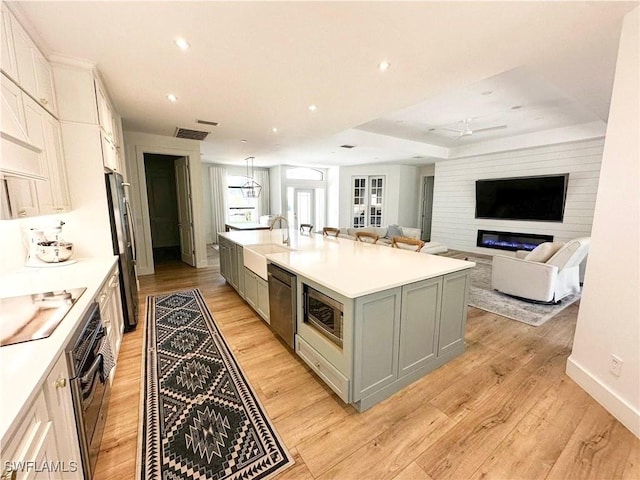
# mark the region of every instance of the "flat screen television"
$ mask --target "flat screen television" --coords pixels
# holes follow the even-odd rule
[[[563,218],[567,187],[569,174],[561,174],[557,175],[492,179],[476,180],[476,218],[545,221],[561,222]]]

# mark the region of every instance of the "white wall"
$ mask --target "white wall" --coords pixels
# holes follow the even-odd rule
[[[594,218],[591,248],[572,352],[567,364],[567,373],[636,435],[640,437],[640,305],[638,296],[640,291],[639,267],[640,263],[640,173],[639,166],[640,150],[639,91],[640,67],[639,40],[640,7],[626,16],[623,24],[606,139]],[[621,374],[618,378],[609,371],[612,353],[623,359]]]
[[[340,167],[331,167],[327,169],[327,214],[326,225],[328,226],[339,227],[340,223],[339,222],[340,198],[339,194],[340,190]]]
[[[418,170],[415,166],[375,164],[371,165],[361,165],[350,167],[340,167],[339,174],[339,227],[351,227],[352,195],[352,177],[357,176],[373,176],[384,175],[386,178],[384,203],[383,220],[383,225],[396,224],[408,227],[419,227],[417,221],[419,206],[418,184],[419,180]]]
[[[193,140],[134,132],[124,132],[124,139],[126,158],[131,186],[131,201],[134,219],[136,242],[138,253],[137,271],[139,275],[153,274],[154,270],[151,234],[144,167],[144,153],[151,153],[184,156],[189,158],[189,170],[191,182],[191,186],[196,267],[207,267],[205,235],[206,231],[203,218],[203,174],[200,157],[200,142]]]
[[[444,243],[449,248],[492,255],[498,252],[510,254],[506,251],[476,247],[477,229],[553,235],[555,240],[566,241],[577,237],[590,235],[596,198],[604,140],[599,139],[573,143],[553,145],[438,162],[435,167],[435,174],[432,239]],[[548,222],[475,219],[475,180],[480,179],[556,174],[570,173],[563,222]]]

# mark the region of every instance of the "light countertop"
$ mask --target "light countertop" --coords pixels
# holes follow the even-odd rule
[[[354,298],[473,267],[475,263],[461,260],[353,241],[348,239],[325,237],[319,234],[308,235],[290,231],[290,251],[264,255],[268,260],[292,272],[314,281],[348,298]],[[227,232],[218,234],[242,246],[247,246],[274,243],[282,246],[283,231],[275,229],[265,231]]]
[[[13,273],[0,276],[0,297],[9,297],[38,292],[86,287],[85,291],[72,307],[49,338],[0,347],[0,420],[0,443],[5,444],[13,433],[21,416],[25,413],[33,399],[38,393],[43,382],[67,344],[105,279],[118,260],[115,255],[101,258],[78,259],[77,263],[53,268],[22,268]],[[3,315],[0,311],[0,322]]]

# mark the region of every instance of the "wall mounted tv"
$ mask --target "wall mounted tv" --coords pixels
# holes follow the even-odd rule
[[[556,175],[476,180],[476,218],[545,221],[561,222],[563,220],[564,210],[569,173]]]

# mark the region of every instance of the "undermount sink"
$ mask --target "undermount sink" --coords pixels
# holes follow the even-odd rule
[[[291,252],[293,249],[284,245],[270,243],[270,244],[253,245],[244,247],[243,255],[244,261],[244,266],[248,268],[265,280],[267,280],[267,260],[265,255],[278,253]]]

